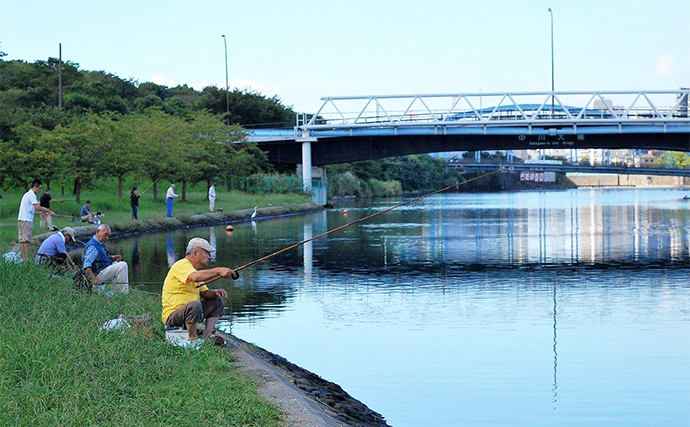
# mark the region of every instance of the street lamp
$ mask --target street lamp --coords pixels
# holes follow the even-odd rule
[[[227,48],[227,44],[225,35],[222,35],[224,41],[225,53],[225,63],[226,85],[226,113],[227,123],[228,127],[230,125],[229,104],[229,88],[228,71]]]
[[[553,13],[550,7],[548,10],[550,14],[551,22],[551,79],[552,103],[551,114],[553,120],[554,112],[554,93],[553,95],[554,90],[554,53],[553,30]]]

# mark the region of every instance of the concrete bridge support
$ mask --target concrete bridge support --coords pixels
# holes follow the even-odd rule
[[[305,192],[311,191],[312,181],[312,156],[311,143],[317,141],[317,139],[313,137],[305,137],[295,140],[302,143],[302,172],[303,188]]]

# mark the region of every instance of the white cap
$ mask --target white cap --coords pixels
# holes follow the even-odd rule
[[[196,237],[197,238],[192,238],[189,242],[187,247],[187,251],[190,251],[191,248],[197,247],[205,250],[209,252],[214,252],[217,250],[212,246],[211,246],[209,242],[205,239]]]
[[[76,234],[74,229],[70,227],[65,227],[60,231],[64,234],[62,235],[69,235],[72,239],[72,241],[76,241]]]

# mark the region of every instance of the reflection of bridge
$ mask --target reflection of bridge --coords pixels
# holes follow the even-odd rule
[[[448,165],[452,168],[461,169],[465,171],[493,171],[503,169],[507,170],[537,172],[585,173],[602,174],[648,175],[675,176],[681,176],[690,177],[690,169],[674,168],[655,168],[633,167],[611,166],[593,166],[571,165],[543,164],[507,164],[485,163],[451,163]]]
[[[690,117],[688,113],[689,89],[673,91],[642,91],[507,93],[487,93],[393,96],[343,97],[323,97],[323,104],[315,114],[298,118],[297,127],[288,130],[270,129],[250,131],[247,137],[268,152],[270,162],[305,164],[305,183],[311,182],[311,166],[432,152],[528,149],[577,149],[592,148],[649,149],[690,151]]]

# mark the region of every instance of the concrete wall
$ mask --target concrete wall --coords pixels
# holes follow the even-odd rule
[[[579,187],[596,186],[657,187],[669,187],[690,186],[690,177],[653,176],[649,175],[620,175],[600,174],[602,175],[567,174],[567,178]]]

